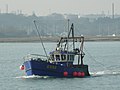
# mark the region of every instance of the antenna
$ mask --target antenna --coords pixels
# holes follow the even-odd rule
[[[6,12],[8,15],[8,3],[6,6]]]
[[[112,3],[112,19],[114,19],[114,3]]]
[[[34,24],[36,28],[39,38],[41,42],[43,48],[46,56],[47,57],[47,61],[48,59],[47,52],[46,52],[42,39],[37,26],[36,23],[35,19],[34,21]]]

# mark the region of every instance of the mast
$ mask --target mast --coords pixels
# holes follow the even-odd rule
[[[74,26],[72,22],[72,24],[70,30],[68,34],[68,40],[69,38],[71,33],[72,33],[73,43],[73,51],[75,49],[75,45],[74,38]]]
[[[70,32],[69,29],[69,22],[70,20],[68,18],[68,34],[66,43],[67,47],[67,67],[68,65],[69,54],[68,56],[69,48],[69,41],[70,33],[72,33],[73,43],[73,51],[75,49],[74,36],[74,29],[73,22],[70,29]]]
[[[71,26],[72,31],[73,43],[73,51],[75,49],[75,45],[74,38],[74,26],[72,22],[72,28]]]
[[[68,49],[69,45],[68,41],[69,37],[69,22],[70,20],[68,18],[68,34],[66,43],[67,47],[67,68],[68,66],[68,60],[69,58],[68,53],[69,47]]]

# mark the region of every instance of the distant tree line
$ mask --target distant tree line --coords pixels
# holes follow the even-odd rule
[[[66,35],[68,30],[68,17],[70,20],[69,25],[71,25],[71,23],[74,23],[75,29],[75,34],[78,35],[94,36],[99,35],[103,36],[106,35],[110,35],[114,34],[116,35],[120,35],[120,18],[115,18],[113,19],[109,17],[100,17],[96,18],[82,17],[79,18],[75,15],[71,15],[73,16],[68,15],[67,18],[64,15],[60,14],[56,14],[56,13],[46,16],[37,16],[34,14],[30,16],[26,16],[22,14],[17,15],[10,13],[2,14],[1,12],[0,17],[0,36],[1,38],[8,37],[26,37],[37,36],[37,34],[33,21],[36,20],[36,23],[38,27],[39,31],[42,36],[57,36]]]

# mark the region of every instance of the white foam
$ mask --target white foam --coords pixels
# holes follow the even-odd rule
[[[120,71],[110,70],[107,70],[103,71],[99,71],[95,72],[91,72],[89,73],[93,76],[106,75],[120,75]]]
[[[30,76],[19,76],[15,78],[19,78],[28,79],[31,78],[44,78],[45,79],[49,77],[50,76],[42,76],[32,75]]]

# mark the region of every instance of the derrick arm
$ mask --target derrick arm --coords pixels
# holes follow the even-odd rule
[[[63,38],[65,40],[62,42],[66,42],[64,49],[65,51],[66,45],[68,41],[67,39],[71,39],[69,38],[71,33],[72,33],[73,45],[73,51],[75,48],[74,35],[74,27],[73,22],[70,29],[70,30],[68,34],[68,38],[61,37],[61,38],[58,44],[60,47],[60,44],[62,41]]]
[[[81,65],[83,65],[83,60],[85,53],[84,55],[83,49],[84,37],[82,37],[81,40],[80,52],[81,58]]]

